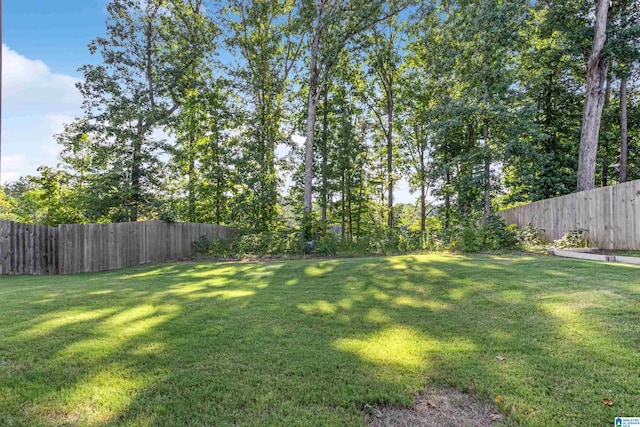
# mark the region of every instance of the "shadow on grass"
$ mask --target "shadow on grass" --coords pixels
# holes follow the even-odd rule
[[[640,269],[540,257],[496,256],[407,256],[401,257],[238,264],[178,264],[151,266],[99,274],[34,278],[1,278],[0,301],[0,423],[4,425],[132,425],[362,425],[364,404],[408,405],[427,383],[451,386],[489,400],[503,396],[498,406],[508,416],[506,423],[540,425],[609,424],[614,416],[639,414],[640,320],[638,285]],[[614,400],[614,408],[602,404],[603,398]]]

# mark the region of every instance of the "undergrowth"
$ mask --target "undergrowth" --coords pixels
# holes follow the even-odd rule
[[[194,243],[197,254],[227,258],[243,258],[249,256],[263,257],[268,256],[274,257],[301,256],[307,254],[322,256],[395,255],[426,251],[453,252],[492,252],[525,248],[526,241],[522,239],[515,225],[507,225],[498,215],[480,220],[457,225],[451,228],[422,231],[399,229],[389,230],[381,229],[355,236],[343,236],[330,232],[314,231],[312,239],[306,239],[303,230],[296,228],[289,228],[277,231],[262,232],[242,231],[230,239],[223,240],[219,239],[210,240],[204,237]]]

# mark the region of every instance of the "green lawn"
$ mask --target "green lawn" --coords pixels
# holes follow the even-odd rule
[[[498,408],[506,425],[613,425],[614,416],[640,416],[640,267],[598,263],[541,256],[478,256],[422,255],[417,256],[254,263],[188,263],[148,266],[106,273],[68,276],[0,277],[0,425],[276,425],[362,425],[364,404],[411,405],[415,394],[429,385],[451,386],[490,402],[502,395]],[[613,406],[604,405],[603,399],[611,399]]]

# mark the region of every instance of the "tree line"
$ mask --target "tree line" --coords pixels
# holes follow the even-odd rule
[[[634,0],[561,0],[555,1],[453,0],[427,1],[393,0],[111,0],[104,35],[97,37],[87,46],[97,61],[81,68],[82,114],[55,136],[62,150],[56,167],[40,167],[38,175],[25,177],[0,189],[0,217],[47,224],[134,221],[149,218],[225,224],[259,232],[301,226],[308,234],[332,228],[345,238],[356,239],[369,233],[401,228],[423,232],[434,229],[446,230],[490,215],[499,208],[640,178],[640,113],[639,90],[640,10]],[[403,180],[416,195],[416,205],[395,204],[394,191]]]

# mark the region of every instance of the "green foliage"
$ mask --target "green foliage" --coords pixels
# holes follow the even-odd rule
[[[329,233],[318,238],[314,245],[315,249],[315,253],[321,256],[334,255],[338,254],[339,251],[343,251],[345,248],[341,246],[341,241],[340,237],[332,233]]]
[[[492,215],[486,219],[480,228],[480,235],[483,248],[490,250],[514,249],[517,244],[517,227],[514,225],[506,225],[505,221],[500,216]]]
[[[304,241],[302,234],[299,230],[285,230],[276,232],[261,232],[241,235],[233,241],[231,248],[238,257],[243,257],[248,255],[261,257],[266,256],[302,255],[304,252]]]
[[[554,241],[551,247],[558,249],[581,248],[585,248],[589,247],[589,244],[587,236],[588,230],[586,229],[578,229],[574,230],[571,230],[565,233],[562,238]]]
[[[0,220],[18,221],[19,219],[15,212],[16,206],[16,202],[11,196],[7,195],[2,187],[0,187]]]
[[[543,229],[539,229],[534,227],[530,222],[523,228],[517,230],[517,238],[518,244],[525,248],[538,248],[544,246],[540,236],[544,231]]]
[[[309,240],[301,228],[289,228],[274,232],[253,232],[249,230],[239,233],[230,240],[212,240],[202,239],[193,243],[198,253],[211,256],[239,258],[250,257],[275,257],[302,256],[309,253],[307,245],[312,242],[311,256],[348,256],[404,254],[425,251],[454,251],[465,252],[494,251],[515,249],[517,245],[517,235],[514,227],[505,225],[500,217],[491,217],[488,222],[479,225],[469,224],[465,226],[457,226],[449,230],[421,232],[417,231],[395,229],[391,232],[383,228],[364,234],[352,239],[329,232],[323,235],[316,227],[313,240]]]
[[[198,241],[192,243],[198,254],[220,257],[229,257],[241,259],[245,257],[283,256],[300,255],[304,255],[305,242],[299,230],[288,229],[275,232],[243,232],[238,233],[230,239],[216,239],[210,240],[205,237],[201,237]]]
[[[60,224],[79,223],[88,222],[80,208],[83,195],[70,184],[71,178],[67,172],[44,166],[38,169],[39,175],[27,177],[15,183],[6,186],[0,190],[0,218],[29,223],[36,223],[53,226]]]
[[[480,220],[475,223],[468,223],[464,225],[458,225],[449,230],[444,230],[442,234],[442,241],[443,249],[456,252],[469,252],[490,251],[511,250],[516,248],[518,243],[516,227],[512,225],[507,226],[502,218],[497,216],[492,216]]]
[[[583,102],[585,55],[593,38],[592,5],[587,1],[521,2],[482,0],[433,2],[342,0],[329,1],[255,0],[113,0],[107,3],[105,32],[88,45],[96,60],[80,69],[84,79],[78,85],[83,98],[83,114],[56,136],[61,149],[59,170],[6,187],[6,197],[0,195],[0,217],[48,223],[123,221],[153,218],[226,224],[249,230],[236,239],[240,247],[233,254],[301,254],[312,240],[317,255],[406,253],[415,250],[479,251],[513,247],[513,232],[491,218],[485,225],[473,223],[484,211],[573,192]],[[613,183],[620,135],[617,79],[623,76],[636,81],[640,14],[632,0],[623,0],[612,5],[606,53],[612,63],[610,77],[611,101],[605,111],[599,159],[602,184]],[[628,179],[640,178],[640,109],[631,83],[628,110]],[[304,150],[313,151],[311,198],[303,201]],[[401,204],[389,197],[404,181],[416,193],[417,203]],[[313,145],[303,148],[297,138],[307,126]],[[535,244],[532,231],[519,237],[523,245]]]
[[[197,241],[193,242],[193,246],[197,253],[203,255],[215,256],[222,257],[226,257],[234,255],[233,248],[232,250],[231,243],[232,241],[228,239],[208,239],[207,236],[201,236]]]

